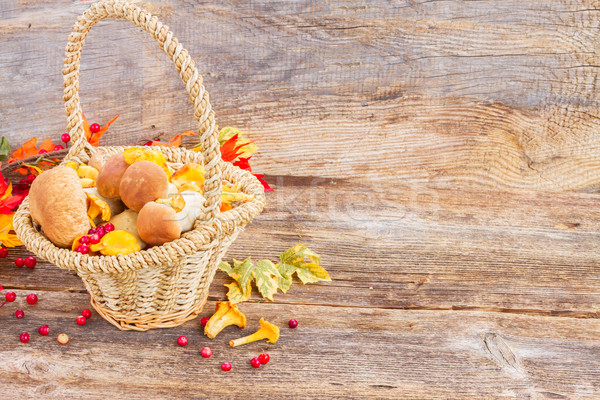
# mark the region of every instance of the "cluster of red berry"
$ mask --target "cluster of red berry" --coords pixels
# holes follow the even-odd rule
[[[253,368],[259,368],[262,364],[266,364],[270,361],[270,357],[268,353],[263,353],[251,359],[250,363]],[[205,347],[201,349],[200,353],[204,358],[208,358],[212,356],[213,353],[210,347]],[[177,344],[182,347],[188,345],[188,338],[185,336],[179,336],[177,339]],[[221,363],[221,369],[224,371],[230,371],[232,368],[232,364],[228,362]],[[288,324],[291,329],[297,328],[298,324],[297,320],[291,319]],[[210,318],[208,317],[203,317],[201,320],[201,325],[204,326],[206,325]]]
[[[104,235],[109,232],[114,231],[115,227],[112,223],[106,223],[95,228],[91,228],[86,236],[82,236],[79,240],[80,245],[77,247],[76,251],[82,254],[88,254],[90,250],[89,248],[89,244],[95,244],[99,243]]]
[[[37,263],[37,259],[33,256],[29,256],[24,259],[20,257],[16,258],[14,261],[15,265],[20,268],[24,266],[30,269],[36,268],[35,267]],[[6,258],[8,255],[8,249],[4,247],[0,248],[0,258]]]
[[[78,325],[84,325],[91,316],[92,315],[90,309],[84,309],[81,316],[75,319]],[[7,302],[11,303],[15,301],[17,297],[16,293],[11,291],[5,294],[5,301],[0,306],[0,307],[4,306]],[[32,292],[26,298],[27,303],[30,305],[35,305],[38,301],[38,296]],[[43,325],[38,328],[38,333],[43,336],[49,335],[49,325]],[[30,339],[30,336],[28,332],[22,332],[19,338],[22,343],[28,343]],[[57,338],[60,344],[65,344],[68,342],[68,336],[62,332]],[[17,309],[14,316],[18,319],[24,318],[25,314],[23,310]],[[0,286],[0,291],[4,290],[2,286]]]

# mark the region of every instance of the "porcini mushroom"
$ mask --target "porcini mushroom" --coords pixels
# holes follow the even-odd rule
[[[103,197],[110,198],[120,198],[120,184],[124,174],[130,165],[125,160],[122,154],[116,154],[109,158],[99,172],[96,182],[98,191]]]
[[[184,191],[181,194],[166,200],[155,201],[146,203],[139,213],[137,221],[137,228],[141,239],[150,245],[161,245],[165,243],[179,238],[181,234],[192,229],[195,221],[202,212],[204,200],[204,198],[200,193],[192,191]],[[182,207],[179,199],[184,201],[183,208]]]
[[[88,165],[100,171],[104,165],[110,157],[106,152],[102,151],[98,148],[96,151],[90,158]]]
[[[33,221],[41,226],[44,233],[56,246],[69,248],[76,237],[86,234],[91,227],[87,215],[86,197],[76,172],[71,168],[64,166],[58,166],[40,174],[31,185],[29,196],[30,211]]]
[[[231,347],[234,347],[264,339],[267,339],[267,343],[274,343],[278,340],[280,331],[278,327],[270,322],[266,321],[262,318],[260,318],[259,322],[261,326],[258,331],[251,335],[234,340],[230,341],[229,343]]]
[[[216,305],[215,312],[208,321],[205,326],[204,332],[209,338],[214,339],[218,333],[226,327],[231,325],[235,325],[242,329],[246,326],[246,317],[238,308],[234,303],[233,305],[229,302],[217,302]]]
[[[127,207],[136,211],[140,211],[145,204],[158,199],[167,197],[168,191],[168,177],[162,168],[158,165],[149,161],[138,161],[130,166],[123,175],[120,182],[119,191],[120,197]]]

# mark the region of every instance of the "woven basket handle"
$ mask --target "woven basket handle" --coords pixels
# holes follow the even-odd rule
[[[206,218],[210,220],[218,214],[220,207],[221,183],[220,150],[213,111],[209,101],[209,95],[202,84],[203,80],[189,54],[178,41],[170,30],[147,11],[126,1],[118,0],[102,0],[91,5],[77,20],[70,35],[66,49],[63,72],[64,78],[64,98],[69,132],[72,139],[72,146],[65,159],[76,156],[90,146],[84,135],[82,114],[79,98],[79,75],[81,54],[85,39],[92,27],[102,19],[111,18],[127,20],[146,31],[158,42],[160,47],[170,58],[184,83],[195,110],[194,114],[199,124],[198,129],[206,173],[204,188]]]

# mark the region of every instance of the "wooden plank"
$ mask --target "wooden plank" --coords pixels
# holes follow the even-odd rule
[[[597,250],[599,213],[594,194],[579,193],[476,191],[406,186],[392,183],[370,186],[338,180],[270,177],[276,191],[268,194],[266,211],[252,222],[229,250],[226,258],[276,259],[282,251],[300,242],[319,253],[334,282],[303,286],[297,282],[287,296],[275,296],[276,301],[307,304],[420,309],[459,309],[492,310],[543,315],[566,315],[598,318],[600,306],[600,282]],[[80,292],[83,288],[79,278],[68,272],[41,262],[34,271],[22,270],[12,266],[2,269],[0,283],[8,287],[39,288]],[[211,288],[211,299],[222,298],[229,278],[219,271]],[[27,254],[21,248],[10,252],[10,258]]]
[[[600,181],[597,74],[596,24],[597,4],[591,1],[513,1],[343,2],[320,2],[305,0],[283,5],[265,1],[216,3],[169,0],[157,5],[145,4],[166,22],[196,58],[222,125],[231,124],[247,130],[254,139],[263,136],[260,153],[256,158],[256,169],[272,174],[384,180],[392,177],[413,183],[429,182],[440,185],[563,190],[595,189]],[[82,100],[89,119],[104,122],[122,113],[103,143],[110,144],[134,143],[161,132],[168,136],[193,128],[192,113],[181,83],[158,47],[138,29],[119,20],[100,23],[89,36],[82,60]],[[61,103],[61,61],[66,38],[74,19],[88,4],[61,0],[43,3],[27,1],[5,3],[0,10],[0,50],[4,61],[0,66],[0,135],[8,136],[14,146],[31,136],[58,137],[66,125]]]
[[[384,399],[511,398],[597,398],[600,392],[599,321],[592,319],[560,318],[463,311],[413,311],[297,305],[243,304],[241,308],[248,318],[248,327],[242,331],[235,327],[228,328],[212,341],[201,334],[199,318],[179,328],[142,333],[118,331],[95,314],[85,327],[76,326],[74,319],[88,303],[85,294],[40,292],[37,306],[24,306],[26,317],[19,321],[9,314],[17,307],[13,303],[2,309],[0,352],[4,361],[0,364],[0,395],[24,398],[44,394],[52,398],[112,397],[143,398],[248,398],[249,392],[268,398],[373,398]],[[232,350],[227,341],[249,332],[257,326],[259,317],[264,317],[283,327],[277,344],[255,343]],[[44,338],[33,332],[29,344],[19,344],[18,337],[23,330],[35,331],[43,323],[50,325],[51,335]],[[257,371],[250,367],[249,360],[263,350],[269,351],[271,362]],[[56,334],[67,332],[72,340],[65,346],[56,343]],[[198,351],[205,346],[213,348],[213,357],[203,360]],[[175,340],[181,333],[189,337],[188,347],[179,348]],[[299,319],[299,329],[292,330],[284,326],[290,317]],[[233,363],[233,371],[222,373],[218,367],[225,361]],[[18,291],[20,306],[27,292]]]

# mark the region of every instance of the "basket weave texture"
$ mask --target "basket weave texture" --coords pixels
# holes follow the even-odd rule
[[[195,222],[193,230],[185,233],[178,240],[127,255],[109,256],[90,256],[57,247],[42,234],[31,218],[28,197],[24,200],[14,217],[15,231],[25,246],[39,257],[65,269],[76,271],[91,296],[91,304],[105,319],[122,330],[142,330],[173,327],[193,318],[199,314],[207,298],[209,287],[221,258],[244,226],[263,210],[265,203],[264,187],[253,175],[221,160],[214,113],[194,62],[169,29],[148,12],[126,1],[104,0],[93,4],[76,20],[66,48],[64,75],[64,98],[69,132],[72,139],[72,147],[63,161],[87,162],[94,153],[99,151],[114,155],[128,148],[118,146],[93,148],[85,138],[78,91],[80,59],[84,41],[91,28],[99,21],[106,18],[124,19],[142,28],[152,36],[174,64],[185,85],[199,125],[198,132],[201,142],[202,152],[195,152],[182,148],[156,147],[167,159],[169,166],[176,169],[188,163],[201,163],[205,168],[204,196],[206,200],[202,214]],[[237,185],[241,191],[254,196],[253,200],[239,205],[226,212],[220,213],[220,198],[223,183]]]

